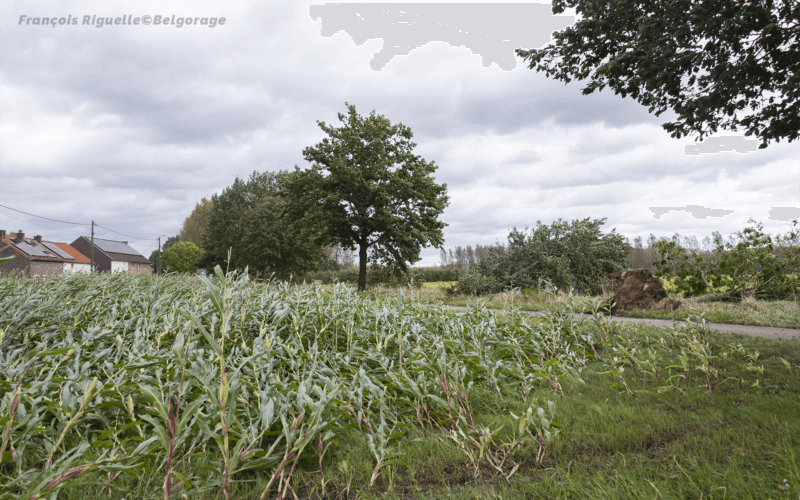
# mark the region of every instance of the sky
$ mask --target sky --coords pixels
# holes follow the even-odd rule
[[[99,224],[95,236],[128,241],[146,257],[156,248],[159,235],[176,235],[195,204],[254,172],[310,167],[301,151],[327,137],[316,122],[339,126],[338,113],[346,114],[346,101],[364,117],[372,111],[413,130],[416,154],[437,165],[436,181],[447,184],[450,203],[442,215],[446,248],[505,241],[510,229],[584,218],[607,219],[601,230],[634,237],[694,235],[700,240],[717,230],[725,237],[744,229],[752,217],[771,235],[788,233],[790,218],[800,217],[800,141],[774,143],[760,151],[754,138],[723,129],[700,143],[692,136],[674,140],[660,125],[677,118],[670,110],[657,117],[644,106],[607,88],[584,97],[581,91],[589,81],[560,82],[532,69],[512,51],[516,48],[541,48],[552,40],[550,33],[574,23],[574,9],[553,17],[548,3],[476,10],[462,0],[436,12],[409,1],[409,9],[369,1],[358,6],[289,0],[225,2],[217,0],[102,3],[66,0],[5,1],[0,4],[0,206],[0,229],[43,235],[45,240],[70,242],[89,233],[89,221]],[[156,16],[197,19],[198,25],[155,24]],[[439,263],[439,249],[423,248],[418,266]],[[123,17],[126,24],[98,26],[98,19]],[[64,24],[42,24],[42,18],[66,18]],[[456,19],[443,28],[436,19]]]

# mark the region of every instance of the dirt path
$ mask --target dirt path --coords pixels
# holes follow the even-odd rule
[[[800,339],[800,329],[740,325],[713,323],[706,322],[706,327],[711,330],[722,332],[733,333],[775,339]],[[654,319],[632,318],[615,316],[612,320],[605,316],[602,321],[631,322],[638,325],[650,326],[662,328],[668,328],[672,326],[680,328],[684,325],[686,321]],[[590,314],[585,314],[575,313],[574,316],[578,318],[585,318],[590,319],[594,317]],[[530,314],[544,315],[546,313],[539,311],[520,311]],[[466,309],[466,307],[460,306],[445,306],[454,309]],[[491,309],[497,311],[497,309]]]

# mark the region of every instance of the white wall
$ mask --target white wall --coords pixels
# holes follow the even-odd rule
[[[91,265],[86,263],[76,263],[64,262],[63,273],[82,272],[90,272],[91,268]]]
[[[112,261],[111,264],[111,271],[112,273],[119,272],[125,272],[127,273],[129,269],[129,264],[128,262],[124,262]]]

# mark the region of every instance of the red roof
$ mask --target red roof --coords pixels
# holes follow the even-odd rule
[[[68,244],[42,240],[45,243],[55,246],[72,257],[74,259],[66,259],[59,256],[51,249],[44,245],[40,245],[32,238],[25,238],[25,241],[31,244],[37,251],[47,255],[31,255],[24,250],[16,246],[15,241],[7,234],[3,242],[22,256],[29,260],[34,260],[75,263],[83,263],[90,264],[91,260],[84,256]]]
[[[53,243],[74,258],[74,261],[68,261],[70,262],[91,264],[91,259],[85,256],[72,247],[67,243],[48,242]]]

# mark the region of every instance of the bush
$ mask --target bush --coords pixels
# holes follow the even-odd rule
[[[462,274],[458,282],[458,290],[464,294],[477,296],[492,293],[497,286],[496,281],[493,277],[485,275],[474,269],[470,269]]]
[[[165,249],[161,257],[162,261],[162,267],[167,271],[174,271],[184,273],[194,272],[198,267],[199,262],[203,255],[203,251],[192,242],[178,242]]]

